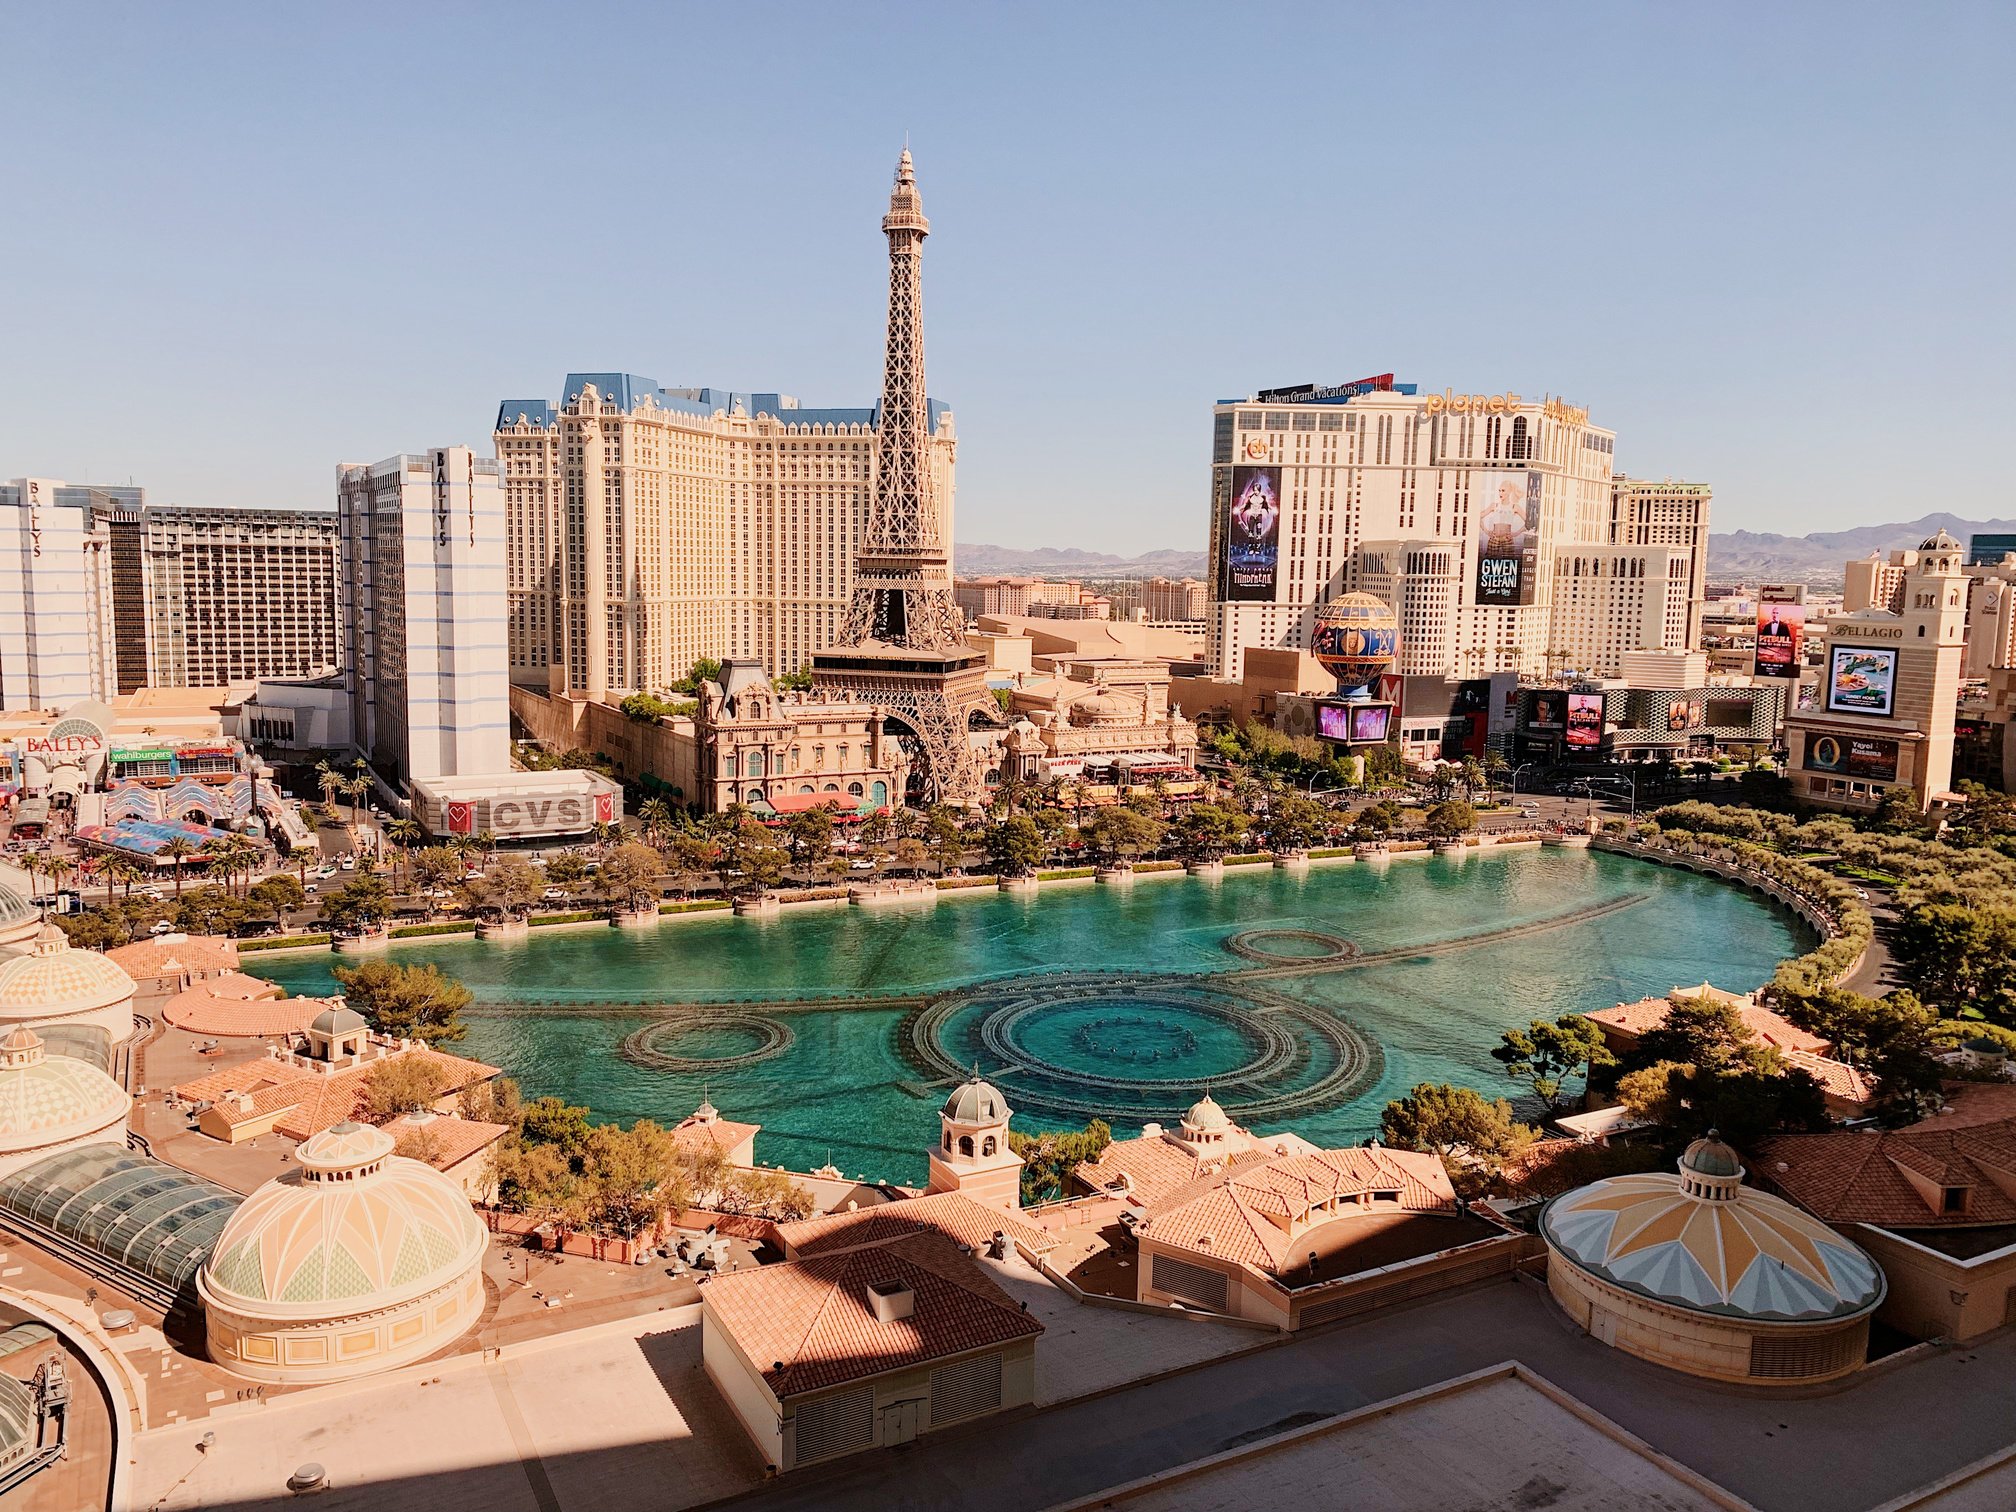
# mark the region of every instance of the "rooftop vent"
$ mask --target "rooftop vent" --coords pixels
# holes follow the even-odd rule
[[[869,1288],[871,1304],[878,1322],[889,1323],[912,1317],[914,1313],[915,1291],[906,1283],[894,1280],[871,1283]]]

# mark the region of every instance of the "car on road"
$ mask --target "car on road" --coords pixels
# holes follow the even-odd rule
[[[541,894],[542,901],[555,902],[565,901],[568,895],[565,889],[558,887],[547,887]]]
[[[163,919],[155,922],[149,929],[149,933],[156,936],[172,932],[175,926],[168,920]]]
[[[1537,819],[1539,816],[1539,811],[1536,807],[1528,806],[1520,809],[1520,817],[1527,819]]]
[[[875,869],[875,864],[872,860],[864,859],[851,861],[848,868],[852,871],[871,871]]]

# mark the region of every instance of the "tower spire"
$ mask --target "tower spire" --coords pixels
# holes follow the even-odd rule
[[[966,733],[974,716],[990,716],[983,660],[964,643],[965,619],[951,592],[949,521],[935,494],[931,467],[933,427],[926,387],[922,322],[921,251],[931,227],[924,214],[908,143],[900,154],[882,230],[887,239],[890,263],[884,378],[876,422],[874,483],[867,526],[856,560],[854,585],[836,645],[814,656],[815,683],[823,689],[854,692],[880,704],[918,760],[925,788],[939,801],[971,803],[980,789]]]

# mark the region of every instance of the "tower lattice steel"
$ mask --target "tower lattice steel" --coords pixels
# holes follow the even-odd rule
[[[815,654],[812,671],[821,691],[849,693],[882,706],[893,724],[909,734],[927,796],[941,802],[972,803],[982,791],[968,735],[975,714],[991,713],[983,659],[964,642],[964,617],[952,594],[948,540],[933,493],[929,457],[931,430],[923,357],[921,251],[930,226],[923,214],[910,152],[903,150],[883,227],[891,254],[884,382],[876,438],[876,471],[868,532],[857,557],[855,584],[838,646]]]

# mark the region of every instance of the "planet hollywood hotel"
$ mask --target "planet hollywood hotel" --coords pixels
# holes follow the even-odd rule
[[[1421,393],[1387,373],[1338,386],[1271,389],[1214,407],[1208,649],[1214,677],[1238,679],[1246,647],[1308,647],[1318,608],[1342,593],[1365,590],[1388,602],[1398,617],[1401,675],[1477,677],[1496,671],[1545,672],[1548,650],[1563,651],[1584,668],[1613,658],[1613,647],[1685,645],[1694,564],[1680,548],[1612,543],[1614,433],[1591,424],[1587,410],[1558,400],[1498,394]]]

